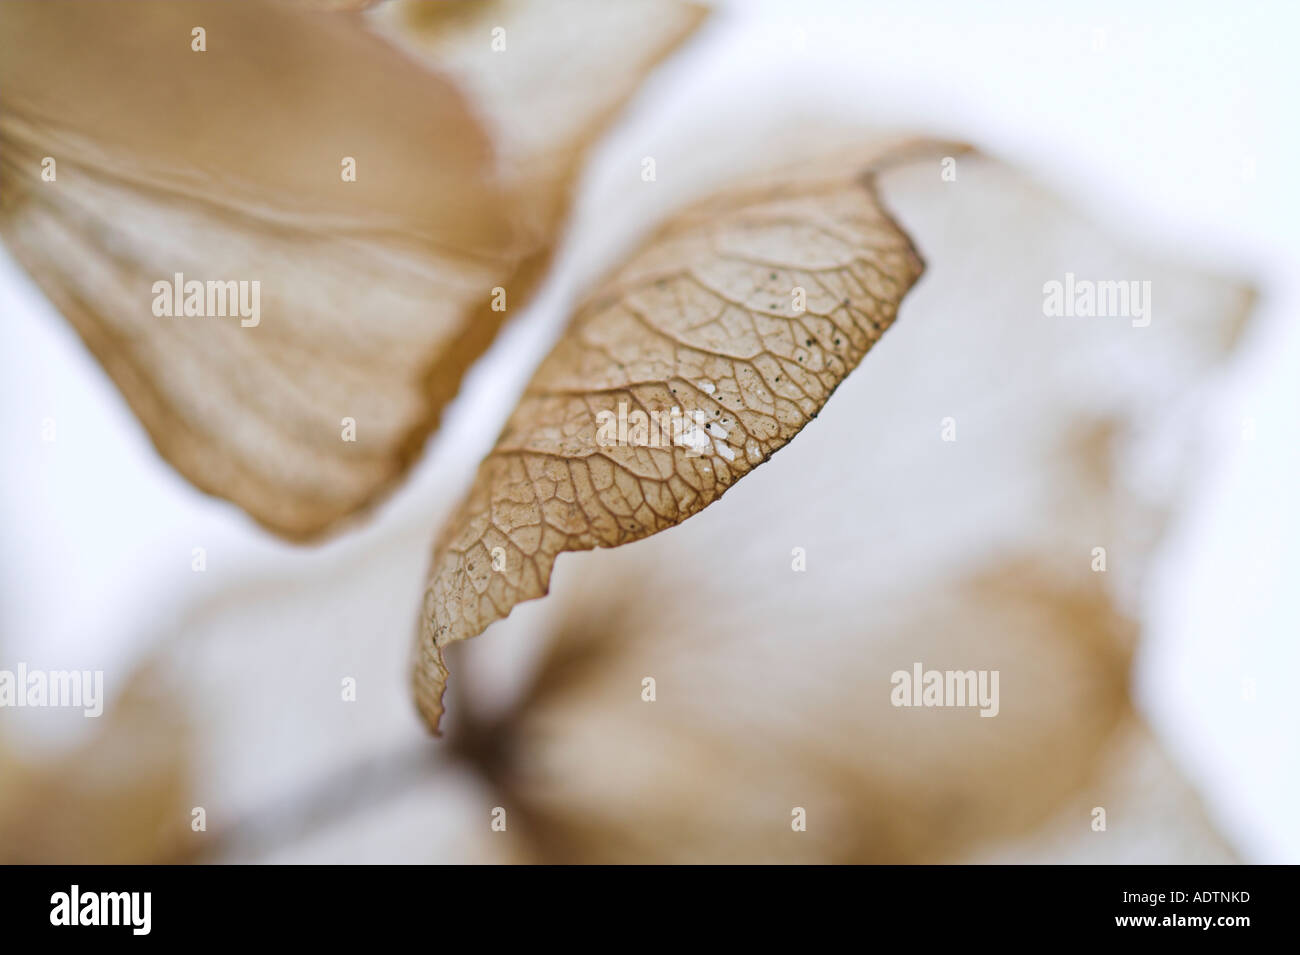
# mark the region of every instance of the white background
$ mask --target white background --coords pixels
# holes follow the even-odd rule
[[[1300,26],[1296,3],[818,3],[736,2],[717,15],[697,43],[657,79],[626,123],[652,124],[698,102],[749,101],[782,70],[780,82],[877,122],[967,139],[1028,169],[1115,229],[1171,258],[1243,274],[1264,293],[1251,332],[1229,369],[1206,427],[1215,452],[1161,556],[1137,678],[1138,701],[1231,840],[1249,861],[1300,862],[1300,747],[1296,742],[1300,670],[1300,461],[1295,436],[1300,403],[1300,335],[1295,322],[1300,276],[1300,190],[1296,186],[1300,133],[1295,96],[1300,84],[1294,41]],[[134,653],[151,620],[185,598],[192,541],[243,565],[280,560],[290,549],[261,533],[231,506],[200,496],[159,460],[117,393],[72,332],[7,258],[0,258],[0,409],[9,432],[0,455],[0,633],[7,658],[102,665]],[[465,402],[459,402],[439,443],[467,434]],[[392,507],[428,489],[428,457]],[[57,441],[41,442],[42,420],[57,420]],[[554,281],[574,281],[570,262]]]

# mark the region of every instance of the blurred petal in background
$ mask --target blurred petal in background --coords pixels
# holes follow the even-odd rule
[[[200,496],[161,461],[108,378],[12,260],[0,280],[5,332],[3,399],[19,429],[4,460],[0,665],[104,668],[111,702],[101,721],[0,712],[0,843],[7,861],[186,859],[344,861],[1296,861],[1300,838],[1289,810],[1300,774],[1286,676],[1296,670],[1297,607],[1283,583],[1300,568],[1293,422],[1300,343],[1294,328],[1297,194],[1284,161],[1299,144],[1285,116],[1282,33],[1265,15],[1202,8],[1171,25],[1104,3],[1049,17],[1028,4],[1005,8],[997,20],[959,8],[741,4],[721,10],[653,76],[590,154],[558,267],[476,367],[409,482],[364,525],[310,550],[279,544],[228,503]],[[881,190],[929,265],[892,330],[799,437],[717,504],[681,526],[628,548],[562,557],[552,592],[463,647],[445,742],[428,741],[413,714],[405,666],[431,539],[578,296],[684,199],[783,154],[814,154],[831,133],[887,124],[981,145],[948,182],[930,165],[891,174]],[[597,123],[635,88],[640,69],[617,71],[606,102],[550,90],[557,124],[510,112],[510,90],[548,76],[520,53],[505,76],[481,52],[446,70],[476,109],[508,177],[568,182]],[[1000,670],[1001,713],[891,708],[889,674],[912,665]],[[1044,317],[1042,285],[1066,274],[1152,281],[1153,323]],[[562,203],[530,191],[522,231],[556,229]],[[379,8],[380,32],[419,27],[419,14]],[[686,18],[646,38],[659,51],[694,22]],[[585,46],[571,76],[602,69]],[[791,832],[791,807],[807,809],[808,832]],[[489,827],[498,806],[511,820],[504,834]],[[191,570],[193,547],[205,548],[208,570]],[[807,572],[791,570],[794,547],[807,552]],[[1096,546],[1107,548],[1106,573],[1091,568]],[[190,828],[194,808],[205,809],[207,832]],[[435,55],[415,29],[402,42]],[[641,699],[644,677],[656,679],[655,702]],[[57,421],[57,440],[41,441],[44,420]]]

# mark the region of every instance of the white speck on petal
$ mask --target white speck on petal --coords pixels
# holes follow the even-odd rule
[[[701,453],[709,446],[709,437],[705,430],[687,420],[680,435],[676,439],[679,445],[697,453]]]

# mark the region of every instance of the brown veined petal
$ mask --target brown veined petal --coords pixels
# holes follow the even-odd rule
[[[1171,515],[1197,483],[1199,407],[1247,322],[1253,295],[1241,282],[1173,263],[1115,236],[1016,168],[973,153],[958,159],[959,178],[945,181],[938,162],[903,163],[878,177],[880,195],[929,263],[868,373],[850,375],[817,422],[714,509],[633,547],[566,557],[545,606],[521,607],[491,638],[460,646],[451,746],[469,751],[499,785],[499,800],[542,861],[731,862],[1224,862],[1234,858],[1188,784],[1136,716],[1128,691],[1140,621],[1149,618],[1153,558]],[[1091,278],[1150,280],[1148,319],[1044,315],[1043,283],[1068,271]],[[928,669],[1000,673],[998,716],[984,719],[973,708],[894,707],[892,674]],[[466,681],[524,642],[546,645],[531,692],[503,708],[490,680],[469,697]],[[791,831],[792,807],[807,809],[807,831]],[[1105,832],[1094,828],[1097,806],[1107,813]],[[656,680],[654,701],[644,697],[646,677]]]
[[[442,650],[447,644],[476,635],[519,603],[546,594],[555,558],[561,553],[622,545],[670,528],[701,510],[794,437],[893,322],[901,300],[923,271],[919,255],[875,197],[874,173],[916,146],[846,159],[842,156],[717,194],[676,215],[578,310],[565,334],[540,366],[435,549],[416,651],[415,686],[419,709],[436,732],[447,675]]]

